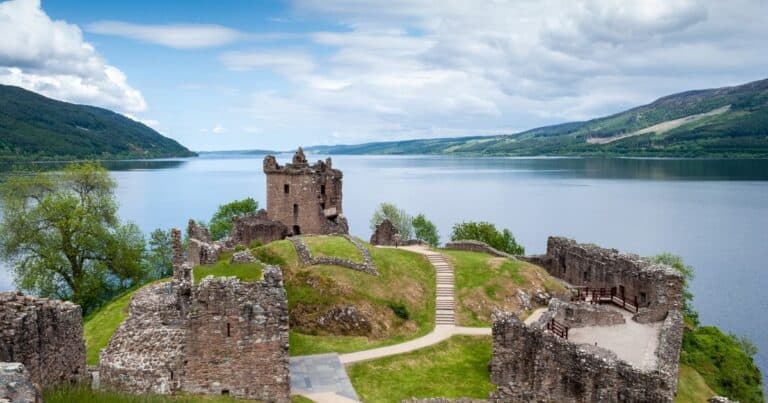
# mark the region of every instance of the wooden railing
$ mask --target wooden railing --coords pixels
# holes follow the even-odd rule
[[[639,308],[637,296],[635,296],[631,299],[617,295],[614,288],[595,288],[583,287],[577,289],[577,294],[572,297],[572,301],[590,302],[594,304],[605,302],[611,302],[633,313],[637,313]]]
[[[568,336],[569,327],[562,324],[558,322],[553,318],[547,324],[547,329],[551,331],[556,335],[567,340]]]

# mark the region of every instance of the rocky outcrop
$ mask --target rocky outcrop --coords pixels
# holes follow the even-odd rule
[[[32,382],[29,374],[23,364],[19,363],[12,363],[0,362],[0,402],[19,403],[41,403],[42,401],[39,391]]]
[[[375,230],[371,237],[370,242],[372,245],[383,246],[399,246],[401,242],[400,234],[398,230],[389,219],[385,219],[378,225],[377,225]]]
[[[364,315],[353,305],[346,305],[334,307],[319,317],[316,321],[316,325],[320,328],[329,329],[333,329],[333,334],[349,336],[367,336],[371,334],[372,330],[372,326],[368,318]]]
[[[28,372],[32,382],[44,388],[64,383],[76,383],[84,380],[87,375],[86,366],[81,307],[72,303],[28,296],[14,292],[0,292],[0,361],[22,363]]]

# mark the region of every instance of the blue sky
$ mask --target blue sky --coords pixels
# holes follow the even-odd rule
[[[19,85],[58,99],[106,107],[139,120],[195,150],[255,149],[290,149],[300,145],[352,143],[418,138],[507,133],[564,121],[586,119],[621,110],[677,91],[737,84],[766,77],[768,69],[768,25],[762,20],[768,13],[768,2],[759,0],[713,1],[678,0],[630,2],[616,0],[456,1],[297,0],[286,2],[240,1],[141,1],[9,0],[0,4],[0,83]]]

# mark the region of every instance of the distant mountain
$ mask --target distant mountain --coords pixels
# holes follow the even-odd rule
[[[567,123],[534,129],[514,134],[487,137],[447,138],[332,146],[309,147],[308,151],[336,154],[433,154],[479,156],[521,156],[544,155],[698,157],[768,157],[768,79],[737,86],[684,92],[660,98],[652,103],[609,116],[582,122]]]
[[[8,160],[21,159],[74,159],[97,158],[109,159],[179,157],[194,156],[195,154],[174,140],[163,136],[156,131],[143,124],[106,109],[57,101],[18,87],[0,85],[0,159]]]

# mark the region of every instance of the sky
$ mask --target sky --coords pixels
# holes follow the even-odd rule
[[[298,0],[282,2],[225,0],[145,1],[11,0],[0,2],[0,83],[20,86],[57,99],[109,108],[143,123],[197,151],[252,149],[288,150],[300,145],[345,144],[403,139],[504,134],[546,125],[602,116],[652,101],[658,97],[686,90],[735,85],[768,77],[768,1],[762,0],[701,1],[691,0],[475,0],[471,1],[435,0]]]

